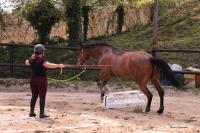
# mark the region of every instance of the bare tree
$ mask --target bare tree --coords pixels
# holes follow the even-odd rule
[[[154,0],[154,4],[153,17],[153,33],[152,42],[152,46],[153,48],[156,44],[157,46],[158,34],[158,14],[159,4],[159,0]]]

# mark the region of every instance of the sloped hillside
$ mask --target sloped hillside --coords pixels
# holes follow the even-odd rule
[[[198,1],[192,1],[194,2],[189,2],[184,4],[184,5],[179,8],[175,10],[165,14],[165,15],[160,21],[160,28],[159,33],[160,31],[160,36],[159,40],[161,43],[159,44],[167,44],[164,42],[170,42],[168,43],[172,45],[168,47],[175,47],[194,48],[200,48],[200,2]]]
[[[158,45],[154,47],[165,48],[200,48],[200,2],[196,0],[189,2],[187,2],[181,6],[175,9],[171,9],[166,12],[159,17],[159,36]],[[152,25],[150,24],[145,26],[141,26],[139,29],[133,28],[132,31],[121,35],[114,36],[108,39],[107,38],[107,42],[111,43],[116,46],[129,48],[140,49],[147,49],[151,48],[150,44],[152,31]]]

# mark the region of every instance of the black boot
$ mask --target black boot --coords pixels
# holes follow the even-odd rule
[[[40,98],[40,118],[43,118],[50,117],[44,113],[45,102],[45,98]]]
[[[30,110],[29,117],[35,117],[36,115],[34,112],[35,106],[37,99],[32,98],[30,104]]]

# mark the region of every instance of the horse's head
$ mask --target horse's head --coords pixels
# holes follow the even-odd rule
[[[85,61],[89,59],[89,57],[86,51],[82,46],[79,51],[79,53],[77,59],[77,65],[82,65],[86,62]]]
[[[93,43],[89,44],[81,45],[77,59],[77,65],[83,65],[85,62],[86,61],[90,58],[92,58],[98,60],[99,60],[103,53],[104,50],[105,52],[105,49],[112,48],[112,47],[106,44],[98,43],[94,44]]]

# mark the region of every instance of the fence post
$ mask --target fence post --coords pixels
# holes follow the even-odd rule
[[[13,76],[13,64],[14,60],[13,62],[14,55],[13,50],[13,45],[9,45],[9,49],[10,59],[10,75]]]

